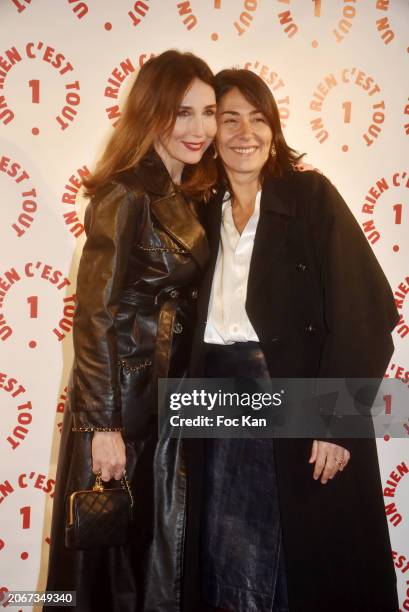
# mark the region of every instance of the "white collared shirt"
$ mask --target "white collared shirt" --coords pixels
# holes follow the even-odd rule
[[[260,208],[261,190],[257,193],[254,210],[240,236],[233,219],[231,199],[229,193],[222,204],[222,219],[220,241],[213,279],[204,338],[205,343],[220,344],[233,344],[234,342],[259,341],[247,315],[245,308],[249,271],[255,236],[260,214]]]

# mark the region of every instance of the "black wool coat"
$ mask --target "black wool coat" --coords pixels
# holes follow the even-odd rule
[[[382,377],[393,352],[392,332],[398,317],[390,287],[357,222],[339,193],[327,179],[314,171],[288,173],[282,177],[265,180],[262,191],[259,220],[250,267],[246,303],[247,314],[258,336],[272,377]],[[383,501],[375,439],[343,439],[331,440],[348,448],[352,454],[348,466],[325,486],[312,478],[313,466],[308,463],[312,439],[275,439],[275,452],[289,595],[290,612],[396,612],[398,605],[395,574]],[[202,285],[198,302],[198,325],[195,336],[190,375],[199,377],[202,373],[204,346],[203,340],[213,275],[219,243],[223,190],[208,204],[206,225],[211,249],[211,261]],[[201,492],[201,450],[199,440],[190,445],[190,472],[197,475],[195,482],[197,500]],[[197,540],[189,543],[192,549],[199,544]]]

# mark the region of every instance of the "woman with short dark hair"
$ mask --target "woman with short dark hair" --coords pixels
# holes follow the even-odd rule
[[[215,78],[218,107],[217,145],[220,175],[218,192],[208,206],[206,223],[212,256],[199,296],[198,321],[191,370],[192,376],[263,378],[382,378],[393,351],[391,332],[398,319],[391,289],[359,226],[338,192],[327,179],[315,171],[295,172],[293,166],[300,157],[285,143],[275,102],[267,84],[248,70],[223,70]],[[203,520],[201,534],[201,570],[203,599],[214,608],[236,612],[390,612],[398,610],[395,576],[374,439],[349,439],[347,430],[344,439],[217,439],[204,441]]]

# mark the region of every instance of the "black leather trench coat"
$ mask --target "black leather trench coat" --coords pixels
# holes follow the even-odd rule
[[[398,319],[391,289],[359,226],[340,195],[327,179],[314,171],[288,174],[265,182],[262,192],[259,222],[256,233],[247,289],[246,312],[259,338],[272,377],[364,377],[382,378],[393,352],[392,331]],[[396,612],[398,608],[396,581],[384,508],[375,439],[332,439],[350,450],[351,459],[347,468],[326,485],[312,479],[312,467],[308,462],[312,441],[305,439],[276,439],[274,444],[287,574],[290,612]],[[211,248],[211,261],[202,285],[198,302],[198,322],[192,358],[191,376],[200,376],[203,370],[204,336],[212,279],[218,250],[223,189],[208,207],[206,224]],[[190,462],[196,466],[196,495],[200,499],[201,449],[197,439]]]
[[[157,438],[157,377],[184,377],[189,360],[196,308],[197,286],[208,259],[208,244],[204,230],[198,219],[197,207],[177,193],[161,160],[153,153],[138,168],[124,172],[95,196],[87,208],[85,222],[87,237],[78,271],[77,304],[74,322],[74,362],[62,432],[52,524],[48,590],[73,590],[77,592],[77,610],[83,612],[107,610],[126,612],[175,612],[195,609],[183,584],[185,541],[188,537],[187,482],[185,455],[182,440]],[[135,526],[128,545],[99,551],[70,551],[64,547],[65,508],[71,491],[91,488],[95,479],[91,471],[91,443],[93,431],[122,429],[127,451],[127,472],[132,484],[136,514]]]

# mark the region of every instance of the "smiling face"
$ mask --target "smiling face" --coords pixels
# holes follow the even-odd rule
[[[247,173],[253,177],[259,175],[269,156],[272,144],[273,133],[264,115],[244,97],[238,88],[233,88],[222,97],[218,104],[217,121],[218,126],[217,137],[217,146],[227,174]]]
[[[178,110],[176,121],[170,133],[166,133],[157,139],[155,143],[155,148],[165,164],[173,180],[178,183],[185,164],[195,164],[200,161],[205,151],[212,142],[215,136],[217,127],[216,122],[216,104],[215,93],[212,87],[195,77],[185,95]]]

